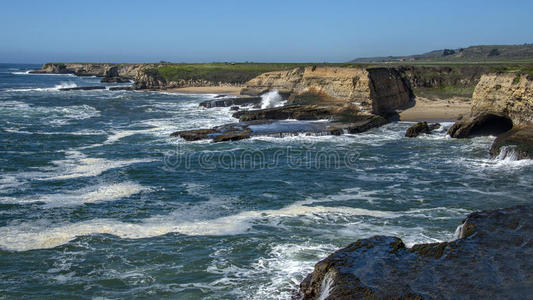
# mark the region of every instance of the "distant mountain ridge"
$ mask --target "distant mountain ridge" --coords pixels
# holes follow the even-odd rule
[[[533,44],[525,44],[521,45],[484,45],[472,46],[465,48],[435,50],[423,54],[403,56],[369,57],[355,59],[349,62],[356,63],[394,62],[435,62],[439,61],[446,62],[474,62],[497,61],[512,61],[533,59]]]

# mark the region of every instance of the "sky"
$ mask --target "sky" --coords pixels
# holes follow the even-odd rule
[[[336,0],[279,1],[195,0],[191,1],[145,0],[68,1],[52,0],[0,0],[0,63],[89,62],[156,62],[162,60],[174,62],[252,61],[257,62],[344,62],[359,57],[416,54],[438,49],[464,47],[483,44],[520,44],[533,42],[533,1],[450,0],[442,1],[420,0],[385,1],[381,0],[349,1]]]

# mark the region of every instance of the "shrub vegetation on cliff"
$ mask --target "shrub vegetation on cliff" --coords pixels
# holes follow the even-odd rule
[[[193,80],[204,80],[212,82],[220,82],[236,84],[243,83],[263,73],[272,71],[289,70],[299,66],[307,65],[309,64],[285,63],[201,63],[199,64],[167,64],[148,70],[148,72],[158,72],[166,81]]]

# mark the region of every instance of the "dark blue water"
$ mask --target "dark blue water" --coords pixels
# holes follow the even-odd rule
[[[334,250],[360,238],[378,234],[399,236],[408,244],[450,240],[461,220],[471,211],[511,206],[532,201],[533,165],[532,161],[492,160],[487,156],[492,137],[461,140],[446,138],[445,130],[451,123],[434,135],[411,139],[402,137],[409,123],[396,123],[359,135],[329,136],[259,137],[232,143],[187,142],[168,136],[172,131],[214,126],[234,121],[228,108],[203,109],[197,104],[214,96],[122,91],[90,91],[60,92],[58,87],[99,85],[99,78],[83,78],[65,75],[31,75],[24,72],[41,66],[3,64],[0,70],[0,298],[88,298],[287,299],[316,262]]]

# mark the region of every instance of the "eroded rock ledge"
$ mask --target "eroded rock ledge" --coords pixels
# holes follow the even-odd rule
[[[449,242],[415,245],[408,249],[398,237],[378,236],[359,240],[338,251],[316,264],[314,271],[301,284],[296,299],[496,299],[521,299],[533,291],[533,205],[477,212],[468,215],[458,231],[459,239]]]

